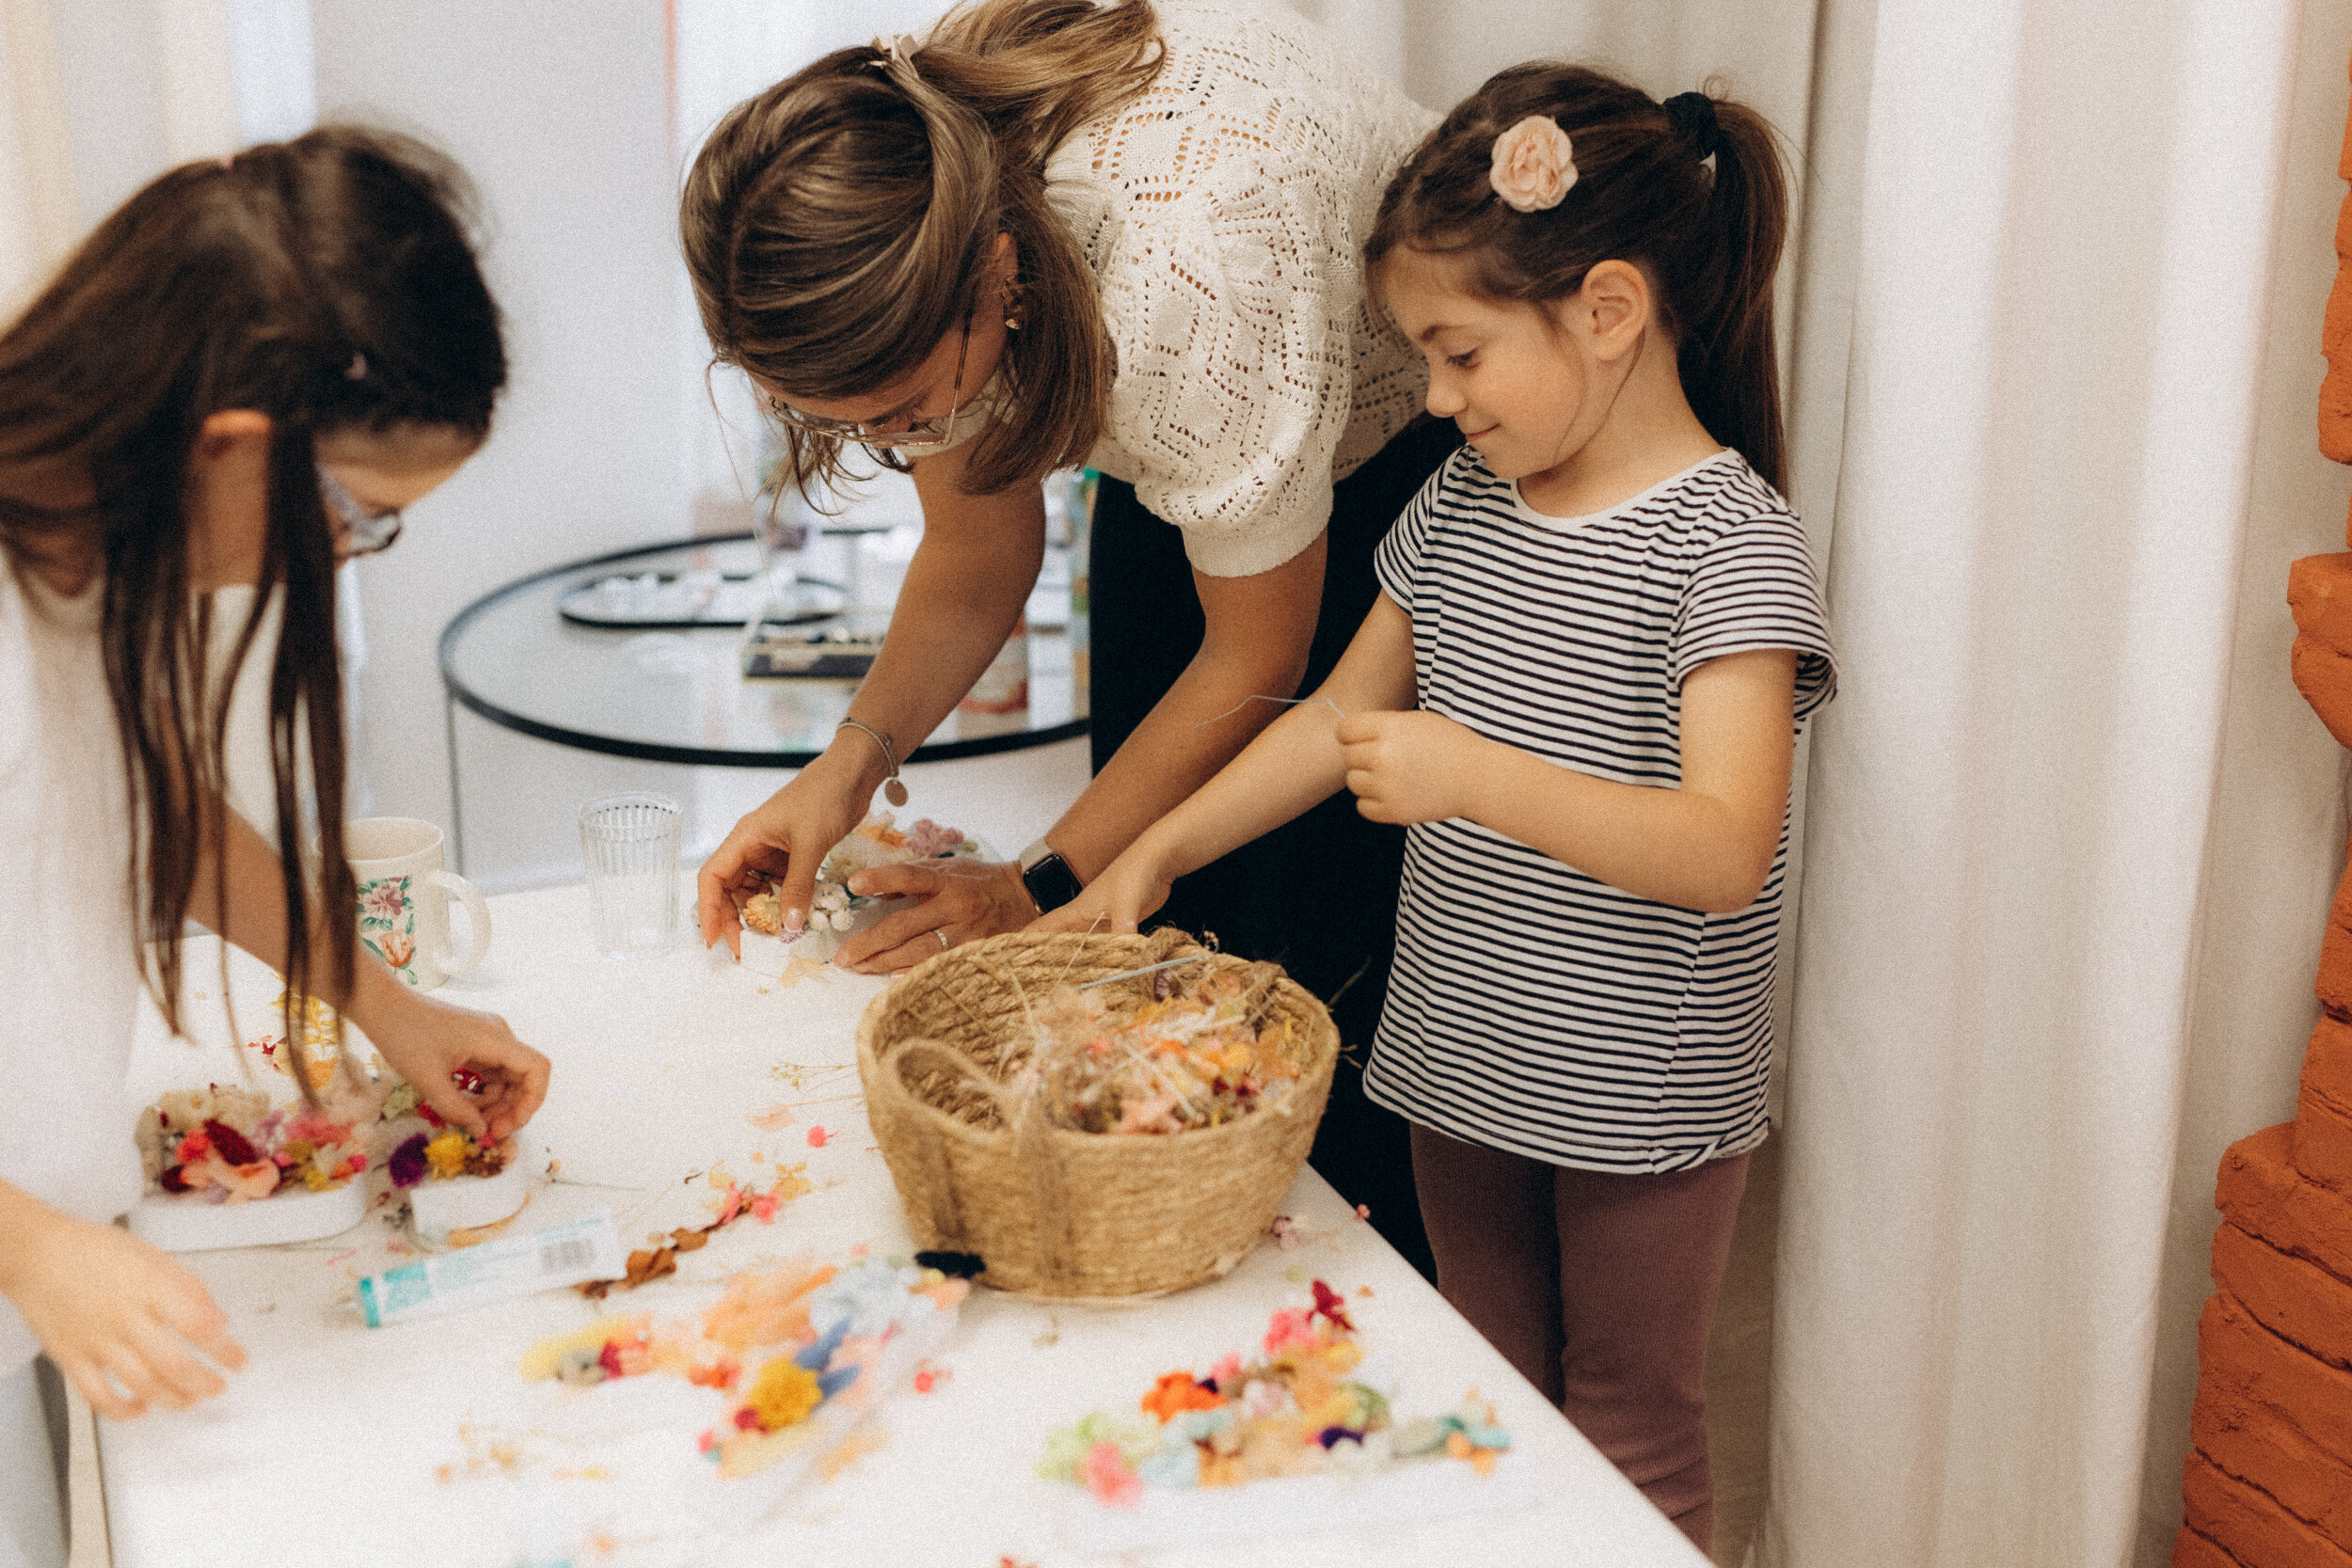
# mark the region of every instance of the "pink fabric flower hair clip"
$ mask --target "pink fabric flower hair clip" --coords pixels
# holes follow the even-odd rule
[[[1498,198],[1516,212],[1530,213],[1555,207],[1578,181],[1570,136],[1549,116],[1527,116],[1497,137],[1493,149],[1489,181]]]

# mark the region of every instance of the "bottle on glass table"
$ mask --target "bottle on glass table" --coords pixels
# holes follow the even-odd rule
[[[679,860],[683,815],[679,802],[654,794],[625,794],[601,799],[581,806],[579,816],[596,946],[606,956],[621,959],[648,957],[668,949],[676,929]]]
[[[1028,626],[1025,613],[1017,620],[1009,639],[958,705],[962,712],[998,716],[1025,709],[1029,702]]]
[[[763,491],[752,508],[754,539],[760,554],[762,592],[747,630],[755,631],[771,613],[787,622],[801,611],[800,576],[807,551],[819,531],[820,516],[797,484],[786,483],[775,489]]]

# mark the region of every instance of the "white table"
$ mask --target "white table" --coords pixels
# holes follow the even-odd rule
[[[604,961],[588,949],[583,893],[574,888],[493,898],[495,939],[484,968],[445,987],[446,1000],[497,1010],[556,1061],[553,1093],[524,1136],[528,1158],[562,1164],[516,1227],[612,1211],[632,1246],[651,1232],[702,1220],[700,1174],[721,1160],[744,1180],[802,1160],[818,1187],[765,1226],[742,1221],[682,1261],[681,1275],[598,1307],[567,1291],[369,1331],[350,1303],[355,1278],[386,1266],[395,1238],[382,1212],[328,1243],[190,1255],[253,1357],[228,1395],[193,1410],[101,1425],[101,1451],[115,1560],[122,1568],[233,1563],[513,1568],[522,1553],[522,1475],[561,1504],[579,1568],[675,1558],[660,1519],[600,1517],[595,1480],[545,1481],[581,1457],[533,1451],[531,1433],[501,1426],[522,1389],[513,1365],[527,1345],[615,1308],[677,1313],[676,1295],[760,1260],[868,1243],[883,1254],[913,1249],[894,1189],[856,1098],[852,1026],[882,983],[835,972],[785,988],[687,947],[634,965]],[[1312,1172],[1303,1172],[1285,1207],[1310,1227],[1295,1253],[1267,1244],[1224,1280],[1144,1307],[1055,1309],[977,1291],[943,1358],[953,1375],[932,1394],[902,1396],[881,1415],[887,1440],[830,1482],[812,1480],[729,1562],[1078,1565],[1054,1527],[1055,1488],[1030,1468],[1047,1433],[1090,1410],[1128,1406],[1158,1373],[1255,1344],[1273,1307],[1303,1304],[1310,1276],[1345,1291],[1366,1341],[1408,1366],[1405,1412],[1446,1410],[1470,1386],[1487,1394],[1535,1477],[1536,1503],[1517,1513],[1148,1554],[1152,1564],[1550,1564],[1690,1568],[1705,1560]],[[187,954],[199,1046],[167,1039],[150,1020],[135,1061],[135,1089],[144,1094],[235,1073],[218,1008],[217,949],[199,942]],[[230,985],[246,1038],[275,1033],[272,977],[237,956]],[[763,1133],[748,1113],[798,1101],[792,1125]],[[812,1148],[812,1123],[834,1135]]]

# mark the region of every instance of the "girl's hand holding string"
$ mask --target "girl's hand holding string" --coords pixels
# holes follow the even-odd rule
[[[1481,760],[1494,744],[1456,721],[1428,711],[1359,711],[1339,721],[1335,733],[1345,768],[1345,786],[1358,797],[1358,811],[1370,821],[1406,825],[1472,816],[1477,783],[1490,764]]]
[[[155,1247],[114,1227],[76,1220],[0,1181],[0,1286],[52,1359],[98,1413],[118,1419],[131,1418],[156,1405],[175,1410],[221,1393],[228,1385],[215,1367],[235,1370],[246,1365],[246,1353],[228,1332],[228,1320],[197,1276]]]

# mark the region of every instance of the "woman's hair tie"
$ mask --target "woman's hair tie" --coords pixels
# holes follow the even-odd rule
[[[1703,162],[1720,150],[1722,136],[1714,101],[1706,92],[1692,91],[1673,96],[1661,103],[1673,135],[1692,147],[1696,157]]]
[[[873,68],[887,74],[893,66],[910,66],[919,43],[912,35],[902,33],[886,39],[877,36],[869,45],[879,57],[870,63]]]

